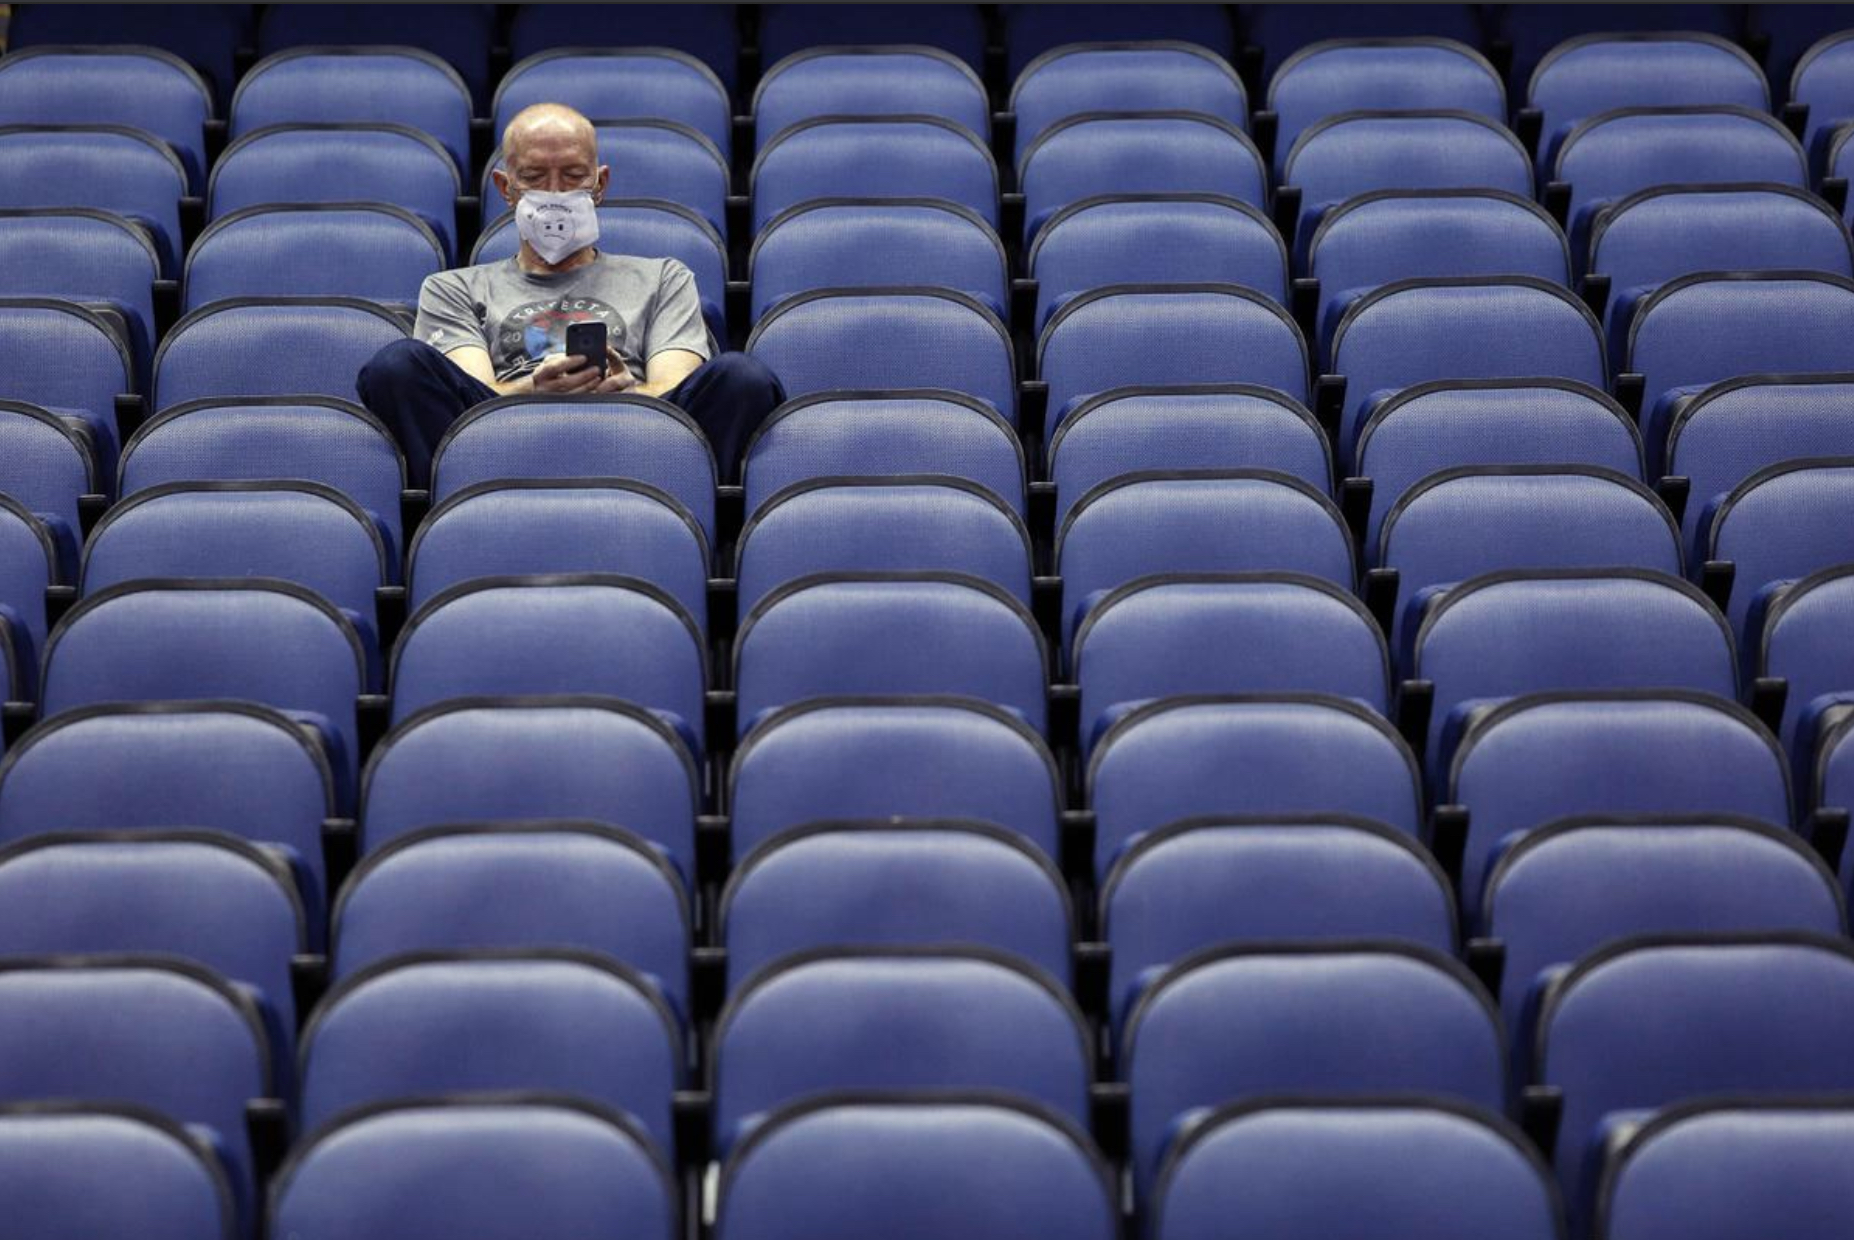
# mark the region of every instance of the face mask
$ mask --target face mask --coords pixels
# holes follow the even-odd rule
[[[596,208],[590,191],[547,192],[530,190],[522,193],[515,209],[518,234],[551,267],[569,255],[596,242],[599,236],[599,226]]]

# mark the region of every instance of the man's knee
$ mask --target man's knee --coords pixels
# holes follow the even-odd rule
[[[446,364],[446,359],[431,346],[415,339],[405,338],[392,341],[381,347],[360,371],[356,385],[364,396],[371,392],[391,392],[431,374],[434,362]]]
[[[783,387],[774,372],[761,361],[744,352],[724,352],[705,364],[708,382],[743,399],[778,402],[784,399]]]

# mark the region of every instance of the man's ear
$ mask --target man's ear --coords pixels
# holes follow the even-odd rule
[[[512,192],[512,183],[508,173],[500,167],[492,170],[492,178],[493,182],[507,204],[512,208],[515,204],[518,196]]]
[[[608,165],[600,165],[598,169],[593,197],[595,205],[602,202],[608,189],[610,174],[610,169]]]

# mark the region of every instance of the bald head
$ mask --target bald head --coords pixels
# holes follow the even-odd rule
[[[579,112],[565,105],[553,103],[540,103],[525,108],[510,120],[502,135],[502,147],[506,160],[512,164],[529,148],[537,144],[549,147],[572,147],[589,163],[597,164],[596,132],[590,121]]]
[[[599,163],[596,132],[590,121],[574,109],[561,104],[543,103],[524,108],[511,119],[503,133],[502,166],[492,173],[497,187],[512,206],[524,191],[563,192],[590,189],[596,199],[602,199],[610,171]]]

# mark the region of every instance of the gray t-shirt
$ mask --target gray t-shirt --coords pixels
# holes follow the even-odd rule
[[[568,323],[601,320],[608,325],[608,341],[640,381],[651,355],[676,348],[710,359],[713,353],[693,276],[685,265],[673,259],[598,254],[592,263],[557,275],[523,272],[516,258],[437,273],[426,278],[421,287],[414,336],[445,353],[470,345],[488,350],[499,383],[529,374],[549,355],[562,353]]]

